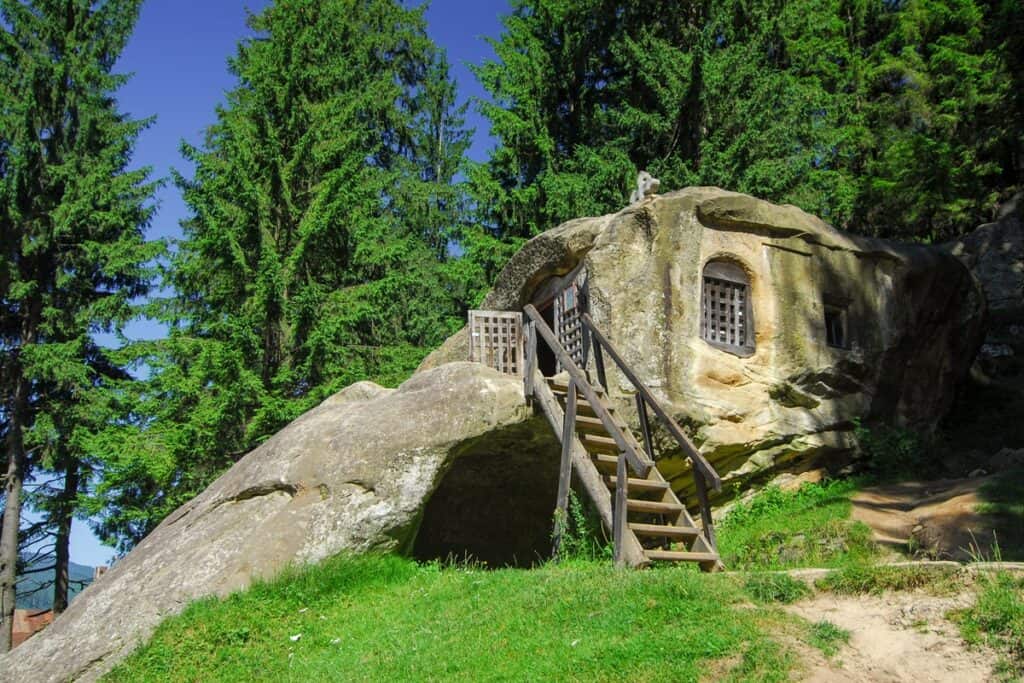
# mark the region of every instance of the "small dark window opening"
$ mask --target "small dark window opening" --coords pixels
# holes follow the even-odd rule
[[[754,333],[752,311],[749,293],[749,281],[743,269],[732,263],[719,261],[707,263],[703,272],[701,334],[704,340],[716,347],[741,356],[751,355],[754,350]]]
[[[846,325],[846,313],[845,308],[831,305],[824,305],[824,318],[826,333],[826,341],[829,346],[839,348],[847,348],[848,344]]]

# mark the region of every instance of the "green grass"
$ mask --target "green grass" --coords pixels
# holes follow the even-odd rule
[[[1004,677],[1013,679],[1024,674],[1024,580],[1004,573],[980,578],[977,601],[971,608],[954,613],[952,617],[959,622],[962,634],[970,644],[986,643],[1001,651],[1005,657],[999,668]]]
[[[826,620],[823,620],[810,625],[808,642],[820,650],[827,657],[832,657],[839,651],[839,647],[849,641],[851,635],[849,631],[845,630]]]
[[[1024,560],[1024,468],[1018,468],[1001,473],[998,477],[981,488],[978,495],[985,501],[978,506],[979,512],[992,518],[992,525],[997,536],[1001,559],[1012,561]]]
[[[759,602],[766,603],[777,602],[785,604],[789,604],[808,596],[811,592],[806,584],[783,573],[759,573],[750,573],[745,580],[744,587],[748,594]]]
[[[925,589],[935,594],[950,594],[963,587],[959,578],[945,567],[872,565],[868,563],[853,562],[832,572],[816,582],[816,587],[821,590],[850,595],[865,594],[880,594],[887,591],[906,591],[920,589]]]
[[[782,615],[777,609],[751,606],[740,584],[731,576],[702,574],[689,567],[670,567],[641,572],[616,570],[605,562],[570,562],[528,570],[497,570],[421,565],[396,557],[336,558],[220,600],[204,599],[164,622],[148,643],[108,675],[112,681],[359,680],[698,680],[709,667],[716,669],[716,680],[787,680],[794,657],[768,635]]]
[[[858,487],[857,480],[835,480],[821,484],[806,484],[796,491],[783,491],[776,487],[769,487],[750,500],[734,506],[718,526],[718,546],[724,564],[731,570],[783,569],[801,567],[838,567],[857,562],[863,562],[877,553],[869,528],[864,524],[850,521],[851,497]]]

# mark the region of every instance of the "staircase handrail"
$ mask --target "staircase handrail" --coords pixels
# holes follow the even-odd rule
[[[714,468],[695,447],[676,422],[664,409],[653,394],[628,366],[613,346],[596,327],[589,314],[585,313],[580,317],[595,341],[595,349],[602,347],[609,355],[646,403],[650,407],[679,445],[683,452],[691,461],[695,470],[699,470],[716,491],[720,491],[722,484],[720,477]],[[607,392],[607,387],[601,354],[597,352],[595,356],[600,382]]]
[[[577,390],[585,397],[595,415],[600,419],[608,434],[610,434],[632,469],[642,477],[646,477],[654,465],[653,460],[638,452],[630,442],[600,400],[596,392],[584,373],[576,364],[570,355],[557,339],[554,333],[543,318],[532,304],[524,306],[524,311],[533,323],[536,331],[556,356],[561,365],[568,373]]]

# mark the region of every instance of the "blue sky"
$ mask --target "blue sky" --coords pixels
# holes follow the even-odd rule
[[[204,129],[213,121],[215,107],[234,83],[227,69],[227,58],[234,54],[237,42],[248,33],[245,23],[247,11],[257,12],[270,3],[264,0],[146,0],[137,27],[119,63],[117,71],[133,73],[132,79],[119,93],[119,108],[137,118],[156,116],[156,122],[139,138],[134,157],[135,166],[152,166],[154,178],[168,178],[173,167],[190,177],[192,169],[178,154],[181,141],[201,143]],[[467,67],[494,56],[484,38],[500,35],[500,16],[508,12],[507,0],[433,0],[427,13],[429,35],[446,51],[463,100],[486,95]],[[151,238],[180,237],[179,221],[188,213],[178,192],[169,181],[157,196],[158,209],[148,233]],[[99,543],[84,522],[76,521],[73,527],[71,557],[77,563],[92,565],[108,563],[114,552]],[[484,159],[491,142],[487,125],[472,108],[466,123],[477,130],[469,156],[474,159]],[[131,326],[130,337],[159,337],[161,329],[146,322]]]

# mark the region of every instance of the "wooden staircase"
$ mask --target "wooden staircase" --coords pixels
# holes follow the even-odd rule
[[[526,328],[524,380],[526,397],[539,405],[563,445],[557,509],[564,518],[571,475],[574,470],[606,526],[612,531],[617,564],[640,567],[658,561],[698,563],[702,570],[713,571],[723,568],[715,546],[712,520],[706,492],[707,483],[720,489],[720,478],[610,344],[596,328],[588,315],[582,314],[576,336],[586,333],[594,354],[598,383],[594,383],[579,365],[532,305],[524,307],[530,321]],[[648,409],[652,410],[693,463],[701,519],[699,526],[654,464]],[[607,397],[603,386],[607,386],[602,350],[607,353],[637,390],[636,401],[643,441],[641,445]],[[538,337],[552,349],[565,373],[555,377],[543,377],[537,366]],[[556,524],[556,553],[559,532]]]
[[[626,477],[626,528],[637,540],[647,561],[696,562],[706,571],[714,571],[721,567],[719,556],[657,468],[652,466],[645,477]],[[617,489],[618,446],[586,399],[577,394],[576,417],[576,435],[612,495]],[[615,408],[606,398],[602,388],[594,387],[600,402],[612,417],[623,434],[634,443],[635,448],[641,448],[626,424],[617,416]],[[546,378],[546,382],[564,410],[568,394],[568,381],[563,378]]]

